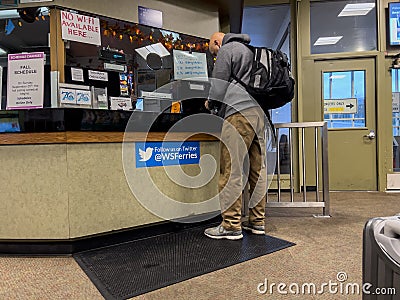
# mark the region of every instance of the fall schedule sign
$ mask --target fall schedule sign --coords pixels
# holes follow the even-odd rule
[[[101,45],[100,22],[98,18],[82,15],[77,14],[65,11],[61,11],[62,39],[72,41],[96,45]]]
[[[7,105],[7,109],[22,109],[43,108],[44,67],[44,60],[45,56],[43,52],[36,52],[32,53],[9,54],[8,56]]]

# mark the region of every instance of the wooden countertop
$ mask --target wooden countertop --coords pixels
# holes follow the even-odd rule
[[[44,144],[78,143],[120,143],[124,141],[125,132],[102,132],[80,131],[67,131],[65,132],[33,133],[4,133],[0,134],[0,145],[21,145]],[[186,133],[177,132],[173,133],[169,133],[165,141],[216,141],[219,139],[213,135],[202,133]],[[163,141],[166,134],[165,132],[149,132],[146,139],[146,132],[133,132],[126,134],[125,141],[135,142],[154,141]],[[218,136],[218,132],[214,135]]]

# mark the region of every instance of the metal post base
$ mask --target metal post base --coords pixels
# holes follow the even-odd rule
[[[313,217],[316,218],[331,218],[331,216],[330,215],[326,215],[314,214]]]

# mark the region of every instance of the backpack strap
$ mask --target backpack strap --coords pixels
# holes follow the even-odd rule
[[[246,89],[247,92],[248,90],[247,85],[235,75],[232,73],[231,76],[231,78],[235,80],[236,81]]]
[[[268,121],[271,126],[273,134],[274,142],[273,140],[275,147],[277,144],[277,138],[274,125],[271,119],[271,117],[269,111],[270,110],[263,110],[265,113],[266,117]],[[248,85],[247,85],[235,75],[232,72],[231,74],[231,78],[232,78],[238,82],[238,83],[244,87],[246,91],[250,94],[248,90]],[[260,61],[261,55],[261,51],[258,51],[253,47],[247,44],[244,44],[247,46],[254,52],[252,53],[256,52],[255,55],[256,55],[254,60],[256,61]],[[269,54],[270,53],[266,54],[269,55]]]

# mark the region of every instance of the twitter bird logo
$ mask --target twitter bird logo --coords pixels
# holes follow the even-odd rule
[[[152,156],[153,152],[153,148],[149,147],[145,149],[147,150],[145,151],[143,151],[143,150],[139,148],[139,152],[140,160],[138,161],[142,161],[145,162],[149,160]]]

